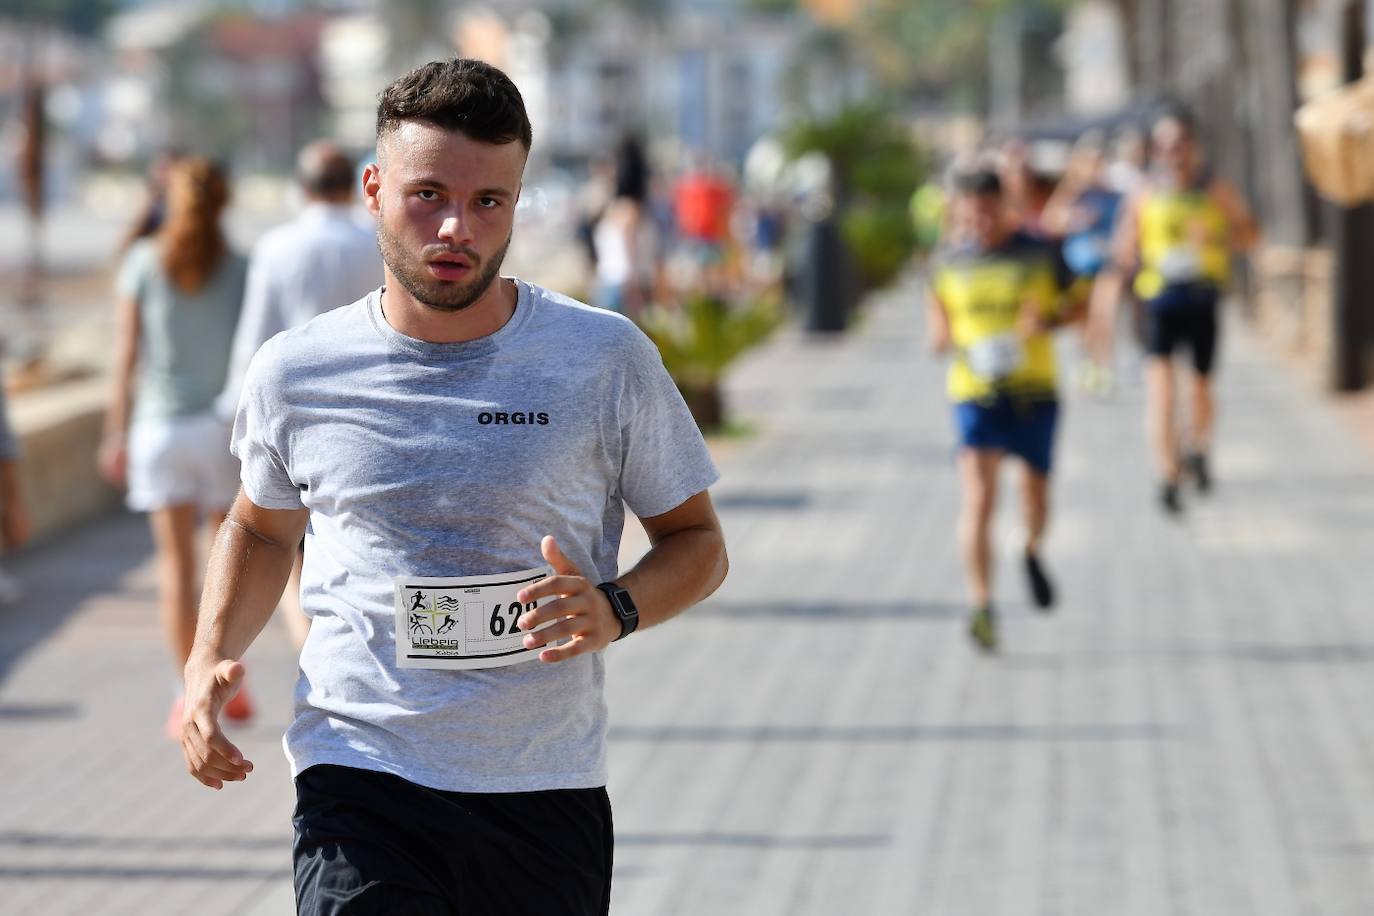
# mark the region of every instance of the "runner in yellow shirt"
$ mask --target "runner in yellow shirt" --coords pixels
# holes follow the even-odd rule
[[[1233,254],[1250,250],[1257,241],[1258,230],[1242,196],[1230,183],[1210,175],[1188,114],[1175,111],[1158,118],[1151,135],[1155,172],[1127,201],[1113,241],[1116,269],[1105,274],[1094,291],[1094,310],[1101,313],[1118,300],[1127,276],[1134,275],[1133,291],[1145,305],[1147,364],[1147,427],[1161,475],[1160,504],[1173,515],[1181,511],[1180,480],[1186,468],[1201,491],[1209,490],[1212,480],[1208,458],[1215,416],[1212,380],[1218,336],[1219,302],[1229,282]],[[1192,369],[1189,384],[1191,407],[1187,436],[1181,440],[1176,424],[1173,354],[1182,344],[1190,350]],[[1110,321],[1099,321],[1097,325],[1110,328]]]
[[[1045,611],[1054,603],[1054,589],[1039,555],[1048,520],[1048,486],[1059,407],[1052,329],[1072,316],[1064,310],[1068,273],[1056,246],[1017,232],[1009,216],[1000,181],[994,171],[971,170],[955,177],[951,216],[952,239],[932,259],[929,316],[933,346],[938,352],[953,351],[947,386],[961,442],[959,468],[964,494],[959,536],[973,600],[970,634],[979,647],[990,651],[997,645],[997,624],[991,598],[991,526],[996,500],[998,471],[1003,455],[1012,454],[1024,462],[1023,497],[1027,531],[1024,565],[1035,605]]]

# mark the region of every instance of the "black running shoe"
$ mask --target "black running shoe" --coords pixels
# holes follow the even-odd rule
[[[990,606],[984,606],[974,610],[969,622],[969,633],[974,642],[980,650],[990,653],[996,650],[998,641],[997,636],[996,616]]]
[[[1042,611],[1047,611],[1051,609],[1054,603],[1054,588],[1039,560],[1037,555],[1031,551],[1027,551],[1025,555],[1025,569],[1035,606]]]
[[[1160,503],[1166,513],[1172,516],[1177,516],[1181,514],[1183,508],[1180,496],[1179,487],[1176,482],[1166,482],[1161,485],[1160,494]]]
[[[1185,467],[1194,480],[1199,491],[1205,493],[1210,491],[1212,483],[1207,455],[1202,452],[1194,452],[1187,455],[1184,460]]]

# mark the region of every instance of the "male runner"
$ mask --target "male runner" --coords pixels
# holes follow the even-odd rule
[[[1094,292],[1094,311],[1101,313],[1119,300],[1125,277],[1135,272],[1134,291],[1145,305],[1147,364],[1147,427],[1161,476],[1160,503],[1168,514],[1181,512],[1180,479],[1186,467],[1201,492],[1209,489],[1212,481],[1208,459],[1215,414],[1211,381],[1218,338],[1220,298],[1229,281],[1233,254],[1250,250],[1257,243],[1258,229],[1240,193],[1230,183],[1211,175],[1195,137],[1193,123],[1187,114],[1174,110],[1156,120],[1151,135],[1155,172],[1126,201],[1113,243],[1116,265]],[[1191,414],[1186,445],[1180,442],[1175,420],[1173,352],[1182,344],[1191,351]]]
[[[1046,611],[1054,604],[1054,589],[1039,555],[1048,520],[1048,485],[1058,413],[1055,359],[1050,331],[1068,317],[1062,309],[1068,274],[1055,246],[1014,229],[996,172],[976,169],[958,174],[954,180],[951,243],[933,257],[929,314],[933,345],[938,353],[953,348],[955,355],[947,380],[962,448],[958,459],[964,494],[959,536],[973,600],[970,633],[978,647],[990,651],[997,646],[997,624],[991,598],[991,531],[1000,461],[1008,452],[1024,462],[1023,496],[1028,534],[1023,561],[1035,606]]]
[[[377,161],[363,174],[365,201],[377,220],[386,284],[362,300],[272,338],[252,360],[232,435],[244,485],[213,550],[195,648],[188,663],[183,749],[192,775],[214,789],[246,777],[253,767],[220,731],[217,715],[242,679],[241,656],[271,614],[309,521],[301,600],[312,621],[284,746],[296,781],[295,884],[299,912],[313,914],[604,914],[608,911],[613,837],[606,782],[603,648],[641,627],[659,624],[711,593],[726,575],[725,544],[706,489],[718,478],[703,442],[651,343],[626,319],[499,274],[532,135],[521,97],[504,73],[477,60],[429,63],[395,81],[379,97]],[[615,578],[625,505],[643,520],[653,546],[633,570]],[[462,618],[456,632],[434,633],[447,617]]]

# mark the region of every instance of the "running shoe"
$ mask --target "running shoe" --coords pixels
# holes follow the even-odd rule
[[[1199,491],[1205,493],[1210,491],[1212,484],[1208,459],[1206,454],[1202,452],[1192,452],[1184,457],[1184,466],[1193,479]]]
[[[1180,496],[1178,483],[1167,481],[1161,485],[1160,494],[1160,503],[1166,513],[1172,516],[1177,516],[1181,514],[1183,508]]]
[[[978,648],[985,652],[994,652],[997,647],[997,631],[995,614],[990,606],[984,606],[974,610],[970,619],[969,634]]]
[[[224,714],[230,721],[243,722],[251,719],[256,711],[244,684],[239,690],[225,705],[223,709]]]
[[[182,728],[184,708],[184,696],[178,695],[173,702],[165,726],[165,731],[168,737],[174,740],[180,740],[182,733]]]
[[[1037,554],[1028,550],[1025,554],[1025,567],[1027,578],[1035,605],[1041,611],[1050,611],[1054,602],[1054,588],[1038,558]]]

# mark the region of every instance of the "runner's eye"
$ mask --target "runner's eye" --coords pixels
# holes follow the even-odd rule
[[[477,204],[483,209],[493,210],[500,205],[500,201],[498,199],[490,197],[483,197],[478,199]]]
[[[416,196],[425,201],[433,201],[438,199],[438,192],[431,189],[423,189],[416,192]]]

